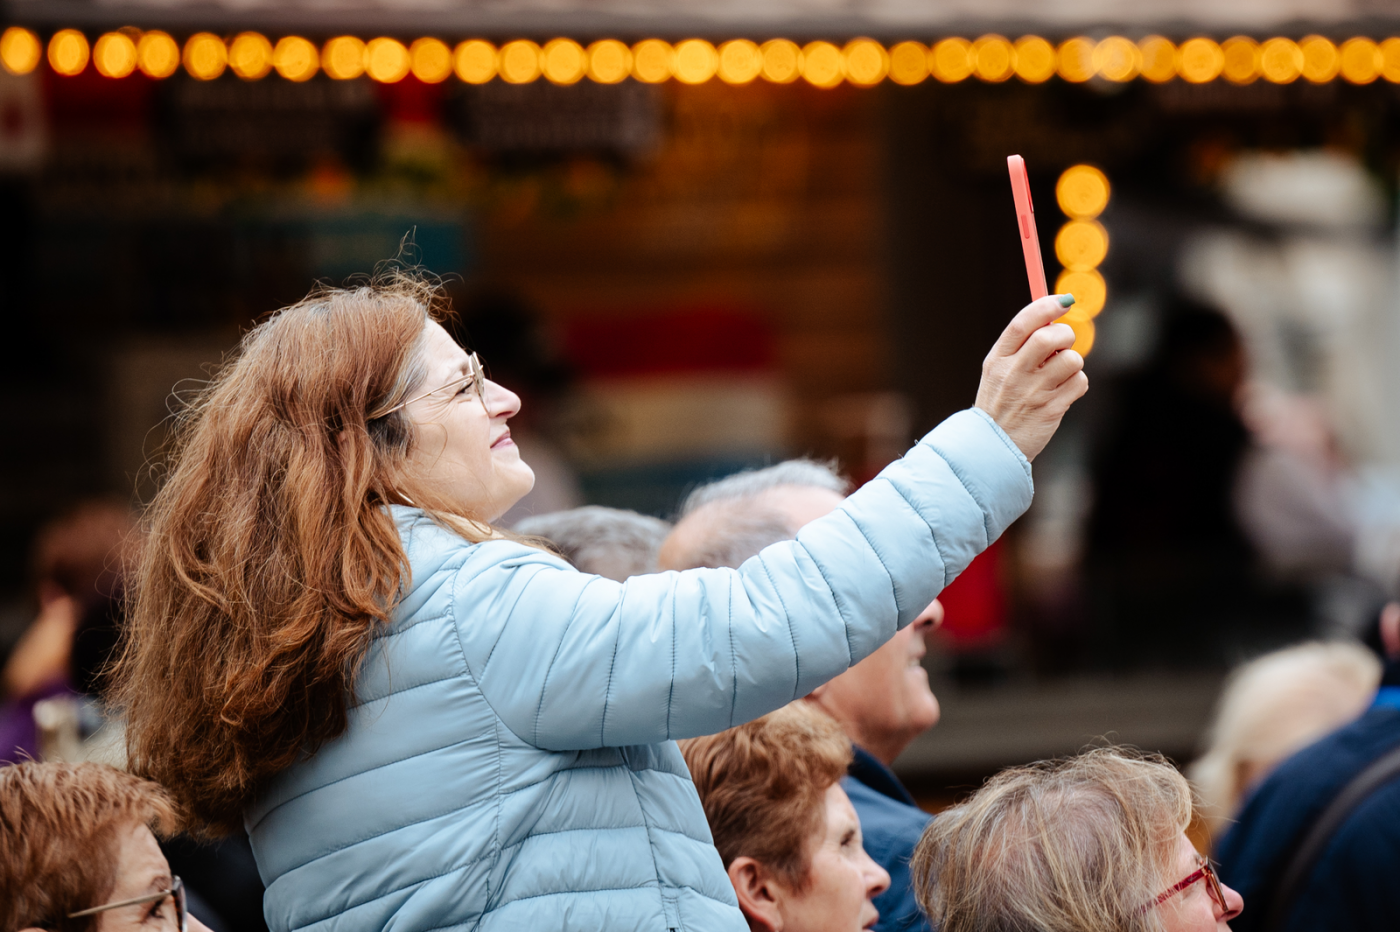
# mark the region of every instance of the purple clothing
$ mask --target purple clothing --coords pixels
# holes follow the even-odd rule
[[[42,700],[73,692],[65,681],[54,681],[22,697],[4,702],[0,707],[0,765],[18,763],[25,760],[38,758],[39,751],[37,730],[33,713],[34,706]]]

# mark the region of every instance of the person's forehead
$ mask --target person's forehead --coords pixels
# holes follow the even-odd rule
[[[424,358],[430,373],[438,377],[448,377],[460,371],[464,371],[467,365],[468,355],[438,323],[429,320],[425,330]]]
[[[828,828],[837,832],[843,832],[851,827],[859,825],[858,817],[852,804],[838,782],[827,789],[826,802],[828,821]]]
[[[170,872],[169,865],[155,837],[148,827],[142,824],[135,824],[123,834],[119,856],[119,884],[126,888],[124,892],[133,895],[142,892],[149,886],[158,887],[169,879]]]

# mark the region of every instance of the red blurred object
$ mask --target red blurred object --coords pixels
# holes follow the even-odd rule
[[[155,81],[137,72],[122,78],[104,78],[90,62],[83,72],[74,76],[58,75],[44,65],[40,67],[51,125],[60,134],[67,130],[88,131],[145,132],[149,124],[156,85]]]
[[[1001,586],[1002,541],[998,540],[979,556],[938,596],[945,609],[945,619],[939,630],[953,650],[975,649],[996,644],[1004,637],[1007,619],[1007,601]]]
[[[725,372],[760,372],[774,369],[776,365],[775,339],[767,323],[754,313],[731,307],[694,307],[649,314],[575,319],[565,329],[565,349],[571,361],[587,377],[599,378]]]
[[[388,120],[400,122],[436,124],[440,121],[443,104],[444,87],[442,83],[431,84],[423,82],[411,73],[399,81],[391,83],[375,83],[374,88]]]

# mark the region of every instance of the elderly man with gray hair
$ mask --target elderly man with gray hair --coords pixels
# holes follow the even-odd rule
[[[543,538],[553,544],[564,558],[581,571],[605,577],[620,582],[632,576],[656,573],[658,552],[672,525],[663,520],[628,510],[592,505],[525,518],[516,523],[513,529],[522,534]]]
[[[805,697],[837,721],[853,743],[855,758],[842,785],[860,817],[866,852],[891,875],[891,886],[874,901],[880,917],[875,928],[884,932],[930,928],[913,895],[909,859],[929,819],[888,767],[916,736],[936,724],[940,710],[920,661],[926,652],[924,634],[942,622],[943,608],[935,599],[918,618],[877,651]],[[795,537],[802,526],[834,510],[850,491],[849,483],[828,465],[800,458],[763,469],[742,472],[697,488],[683,503],[677,523],[661,547],[659,565],[664,571],[701,567],[736,567],[770,544]]]

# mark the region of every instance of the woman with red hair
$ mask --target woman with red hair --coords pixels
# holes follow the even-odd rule
[[[1030,457],[1040,450],[1086,384],[1059,301],[1045,298],[1021,311],[988,357],[976,407],[950,418],[836,511],[737,568],[634,577],[623,583],[580,573],[554,555],[491,524],[532,486],[508,426],[520,399],[484,377],[481,364],[439,326],[439,293],[419,280],[396,275],[354,288],[320,290],[258,325],[183,418],[165,481],[151,506],[119,681],[133,769],[164,784],[206,832],[248,831],[267,888],[265,911],[271,929],[720,929],[743,923],[675,739],[713,733],[776,709],[858,662],[913,619],[938,591],[1030,504]]]

